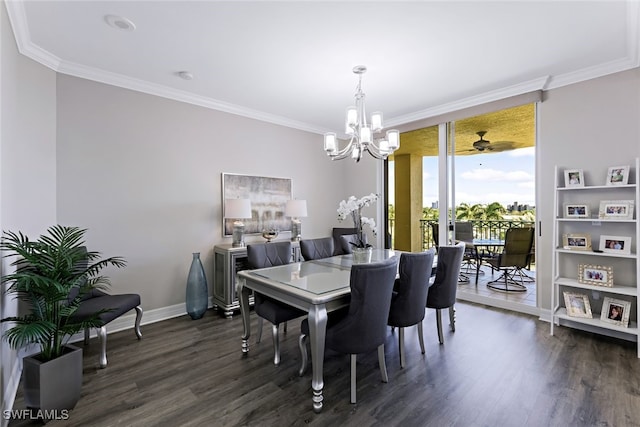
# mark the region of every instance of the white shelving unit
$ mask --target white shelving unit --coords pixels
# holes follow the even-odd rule
[[[638,220],[638,202],[640,199],[639,158],[630,167],[628,185],[603,185],[607,176],[608,166],[603,166],[602,170],[584,170],[585,187],[565,187],[564,174],[566,168],[555,166],[555,186],[554,207],[555,211],[553,256],[552,260],[553,278],[551,302],[552,308],[551,336],[554,332],[554,328],[560,325],[575,328],[637,342],[640,334],[638,323],[640,312],[638,305],[640,269],[640,263],[638,259],[638,243],[640,239],[640,228]],[[600,320],[604,297],[608,297],[631,302],[628,326],[621,326]],[[601,200],[633,200],[635,207],[633,219],[607,219],[598,217]],[[583,283],[579,279],[580,264],[612,268],[613,286],[609,287]],[[588,296],[592,312],[592,318],[569,316],[565,307],[564,292],[570,292]],[[594,252],[593,249],[598,250],[601,236],[618,236],[631,237],[631,249],[629,254],[601,252]],[[564,249],[562,236],[566,234],[589,234],[591,238],[592,250]],[[566,204],[586,204],[590,210],[590,218],[566,218],[564,213]],[[640,359],[640,342],[636,351]]]

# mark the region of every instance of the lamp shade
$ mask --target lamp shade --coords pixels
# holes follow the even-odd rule
[[[307,217],[307,207],[306,200],[288,200],[285,209],[285,215],[289,217]]]
[[[252,218],[251,205],[251,201],[248,199],[225,199],[225,212],[224,214],[225,218],[239,219],[248,218]]]

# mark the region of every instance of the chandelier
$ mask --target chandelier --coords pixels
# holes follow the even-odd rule
[[[377,159],[384,159],[399,148],[399,130],[388,130],[383,138],[382,134],[376,141],[375,134],[381,134],[383,129],[383,116],[381,112],[374,112],[371,116],[371,122],[367,123],[364,101],[365,95],[362,90],[362,76],[368,69],[364,66],[360,65],[353,68],[353,73],[358,74],[358,83],[355,95],[356,106],[347,107],[345,132],[350,139],[348,143],[343,149],[339,148],[338,140],[335,132],[324,133],[324,148],[331,160],[339,160],[350,156],[358,163],[365,151]]]

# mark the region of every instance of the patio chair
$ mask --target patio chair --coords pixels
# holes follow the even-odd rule
[[[492,266],[492,275],[494,270],[498,270],[502,271],[502,275],[499,279],[489,282],[486,286],[492,289],[505,292],[525,292],[527,289],[525,285],[524,277],[528,277],[523,271],[529,264],[533,243],[534,229],[529,227],[511,228],[507,230],[505,237],[505,243],[503,252],[492,257],[485,258],[482,260]]]

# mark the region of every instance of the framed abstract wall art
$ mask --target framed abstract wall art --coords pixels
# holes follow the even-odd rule
[[[238,198],[251,199],[252,218],[243,220],[245,227],[244,234],[261,234],[263,230],[291,231],[291,219],[285,216],[285,210],[286,202],[292,198],[292,180],[288,178],[266,177],[226,173],[222,173],[222,205],[224,210],[224,200]],[[234,219],[226,218],[223,211],[223,236],[232,236]]]

